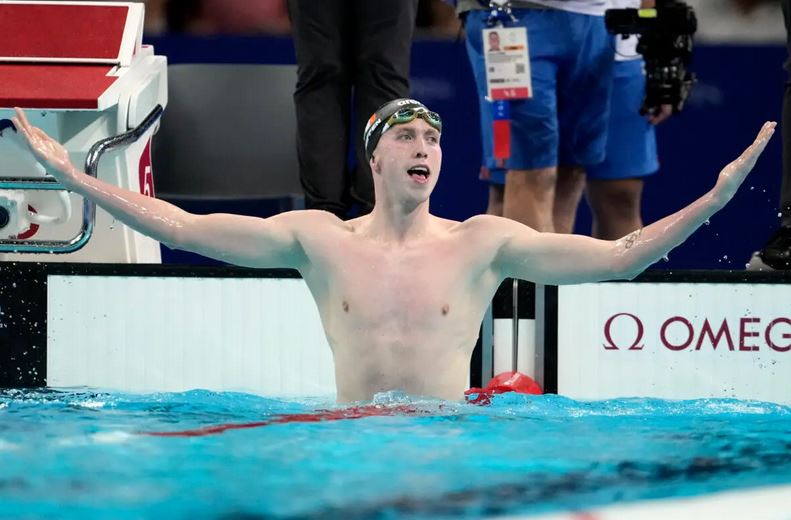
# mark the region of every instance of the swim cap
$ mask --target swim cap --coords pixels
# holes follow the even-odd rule
[[[400,98],[386,103],[379,107],[373,115],[369,118],[363,135],[366,157],[370,161],[374,151],[383,133],[397,124],[403,124],[413,120],[419,116],[441,133],[442,127],[441,119],[437,113],[431,111],[422,103],[414,99]]]

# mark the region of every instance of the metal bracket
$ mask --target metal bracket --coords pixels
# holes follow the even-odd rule
[[[69,240],[32,240],[0,239],[0,253],[48,253],[63,254],[75,252],[85,246],[91,237],[95,223],[95,203],[87,199],[83,199],[83,222],[80,232]],[[100,140],[93,144],[88,153],[85,164],[85,173],[97,179],[99,160],[108,151],[137,142],[162,116],[164,110],[161,105],[156,105],[146,118],[135,128],[125,133]],[[0,179],[0,190],[45,190],[54,191],[61,190],[65,191],[65,187],[52,177],[22,177]]]

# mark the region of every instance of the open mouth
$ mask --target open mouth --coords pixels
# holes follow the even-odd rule
[[[430,175],[430,171],[428,167],[423,165],[419,165],[411,168],[406,171],[412,179],[417,182],[422,183],[427,183]]]

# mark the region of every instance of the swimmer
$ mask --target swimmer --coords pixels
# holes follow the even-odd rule
[[[13,121],[40,162],[69,190],[90,199],[120,221],[170,247],[190,251],[233,264],[255,268],[294,268],[301,273],[317,304],[324,329],[334,355],[338,402],[369,401],[376,393],[399,389],[411,395],[460,400],[467,384],[470,360],[484,313],[501,282],[508,276],[544,284],[568,284],[632,278],[684,241],[733,197],[774,133],[775,122],[764,123],[753,144],[721,171],[712,189],[680,211],[613,241],[577,235],[540,233],[518,222],[490,215],[479,215],[460,223],[430,215],[429,198],[439,178],[442,159],[440,117],[416,100],[400,99],[384,104],[370,119],[363,135],[375,186],[376,204],[371,213],[347,222],[321,210],[290,211],[265,219],[225,214],[193,215],[165,202],[107,184],[83,173],[73,165],[65,148],[30,123],[19,108]]]

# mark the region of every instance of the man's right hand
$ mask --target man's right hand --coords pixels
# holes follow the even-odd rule
[[[36,158],[47,167],[47,172],[66,185],[70,180],[75,179],[79,173],[70,160],[68,151],[62,145],[39,128],[30,124],[23,110],[15,107],[16,116],[12,120],[16,128],[25,138],[30,149]]]

